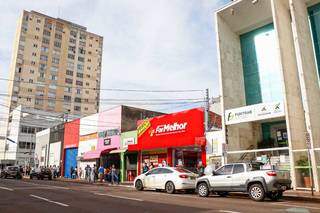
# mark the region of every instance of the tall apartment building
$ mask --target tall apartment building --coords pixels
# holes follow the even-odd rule
[[[10,112],[19,105],[47,111],[66,113],[76,115],[87,115],[97,113],[99,109],[99,104],[103,37],[87,31],[87,28],[59,18],[55,18],[33,11],[23,11],[19,21],[14,45],[12,61],[10,69],[10,79],[14,80],[9,82],[9,100]]]
[[[226,155],[226,162],[235,162],[253,160],[258,160],[289,172],[294,189],[310,189],[313,181],[315,190],[320,192],[320,90],[319,86],[320,62],[320,0],[238,0],[231,3],[216,12],[216,23],[220,85],[222,107],[224,140],[227,144]]]

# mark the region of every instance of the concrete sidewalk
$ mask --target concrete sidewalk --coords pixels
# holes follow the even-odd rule
[[[311,195],[311,191],[294,190],[284,191],[283,197],[286,199],[295,200],[299,200],[316,202],[320,202],[320,193],[318,192],[314,192],[314,196]],[[101,183],[98,181],[94,183],[90,183],[84,180],[80,179],[74,179],[60,178],[55,179],[55,180],[63,182],[77,183],[82,184],[90,184],[97,185],[108,186],[112,185],[112,184],[104,182]],[[123,182],[119,184],[122,186],[129,186],[133,187],[133,182]],[[241,193],[233,193],[231,194],[235,194],[238,196],[242,196],[245,194]]]

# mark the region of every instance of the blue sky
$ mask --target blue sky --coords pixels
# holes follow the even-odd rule
[[[134,1],[130,0],[23,0],[0,1],[1,14],[0,12],[0,24],[2,28],[0,35],[0,77],[8,78],[8,73],[14,36],[16,28],[16,23],[22,10],[35,10],[48,15],[65,19],[87,27],[91,31],[104,37],[102,72],[102,88],[149,89],[157,90],[180,89],[210,89],[210,97],[219,95],[217,64],[214,24],[214,11],[230,0],[160,0],[156,1],[146,0]],[[181,94],[149,94],[115,93],[102,91],[101,98],[169,98],[193,98],[202,97],[203,93]],[[0,92],[7,92],[3,86]],[[108,106],[102,104],[102,109]]]

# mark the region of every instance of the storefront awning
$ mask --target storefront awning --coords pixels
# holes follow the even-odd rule
[[[100,158],[101,154],[104,153],[108,153],[113,150],[115,149],[113,148],[111,149],[103,149],[91,151],[89,151],[85,153],[84,152],[83,160],[87,160],[96,159]]]
[[[122,153],[127,151],[127,149],[118,149],[110,151],[110,154]]]

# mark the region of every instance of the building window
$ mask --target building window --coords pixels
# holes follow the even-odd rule
[[[91,62],[91,59],[89,57],[87,61],[90,62]]]
[[[47,62],[48,58],[48,56],[44,55],[40,55],[40,60]]]
[[[43,105],[43,99],[35,99],[35,104],[38,105]]]
[[[91,67],[89,66],[86,68],[89,70],[91,70]]]
[[[31,98],[26,98],[27,102],[31,102]]]
[[[37,19],[37,23],[41,23],[41,20],[39,19]]]
[[[71,32],[70,30],[70,35],[74,37],[75,39],[77,36],[77,32],[72,30]]]
[[[84,67],[84,65],[78,64],[77,67],[78,71],[83,71]]]
[[[66,96],[65,94],[64,99],[64,101],[66,101],[70,102],[71,100],[71,96]]]
[[[58,67],[53,66],[50,68],[51,72],[58,72]]]
[[[44,30],[43,33],[43,35],[48,36],[52,35],[51,34],[51,32],[47,30]]]
[[[76,55],[70,54],[68,54],[68,58],[74,60],[75,56]]]
[[[61,34],[57,34],[56,32],[55,37],[56,39],[60,39],[61,40],[62,39],[62,35]]]
[[[36,64],[35,61],[31,61],[31,65],[35,65]]]
[[[81,98],[75,97],[74,101],[78,103],[81,103]]]
[[[77,77],[82,78],[83,78],[83,73],[77,73]]]
[[[68,50],[73,52],[74,53],[75,53],[75,49],[76,51],[75,46],[70,46],[69,45]]]
[[[45,77],[45,73],[40,72],[40,78],[44,78]]]
[[[84,92],[87,94],[89,94],[89,91],[87,90]]]
[[[87,111],[88,111],[88,107],[85,107],[84,110]]]
[[[55,107],[55,101],[53,100],[48,100],[48,106],[51,107]]]
[[[44,72],[46,68],[46,64],[41,64],[40,62],[39,67],[40,71],[43,71]]]
[[[50,39],[43,37],[42,42],[42,43],[47,44],[49,45],[50,43]]]
[[[72,88],[70,87],[65,87],[64,90],[64,92],[71,93],[72,92]]]
[[[34,74],[34,70],[30,70],[30,74]]]
[[[70,43],[75,44],[76,44],[76,39],[70,38],[69,41]]]
[[[28,88],[28,92],[32,92],[32,89],[30,88]]]
[[[40,31],[40,28],[38,27],[36,27],[36,31]]]
[[[66,75],[73,76],[73,71],[69,70],[66,70]]]
[[[84,62],[84,57],[80,57],[79,55],[78,60],[78,61],[83,62]]]
[[[54,44],[55,47],[61,48],[61,42],[55,41]]]
[[[37,48],[39,46],[37,44],[33,44],[33,47]],[[20,50],[20,45],[19,48]]]
[[[55,75],[50,75],[50,79],[53,80],[57,81],[55,80],[57,80],[57,76]]]
[[[74,64],[75,63],[71,62],[68,61],[67,63],[67,67],[72,70],[74,69]]]
[[[52,63],[57,64],[59,64],[59,58],[57,58],[53,57],[52,59]]]
[[[85,54],[85,51],[83,47],[80,47],[79,50],[80,55],[81,54]]]
[[[65,83],[72,84],[73,82],[73,80],[69,78],[66,78],[65,81]]]
[[[76,85],[81,86],[83,86],[83,82],[82,81],[78,81],[77,79],[76,84]]]
[[[33,79],[29,79],[29,83],[33,83]]]
[[[79,106],[74,106],[74,110],[79,111],[81,110],[81,107]]]
[[[36,53],[34,52],[33,51],[32,56],[36,56]]]
[[[39,36],[37,35],[36,34],[34,38],[37,40],[39,39]]]
[[[86,82],[86,86],[89,86],[89,84],[90,83]]]
[[[76,92],[77,94],[81,94],[81,89],[77,89]]]
[[[41,50],[41,51],[47,53],[49,49],[47,48],[49,47],[43,47],[42,45]]]

